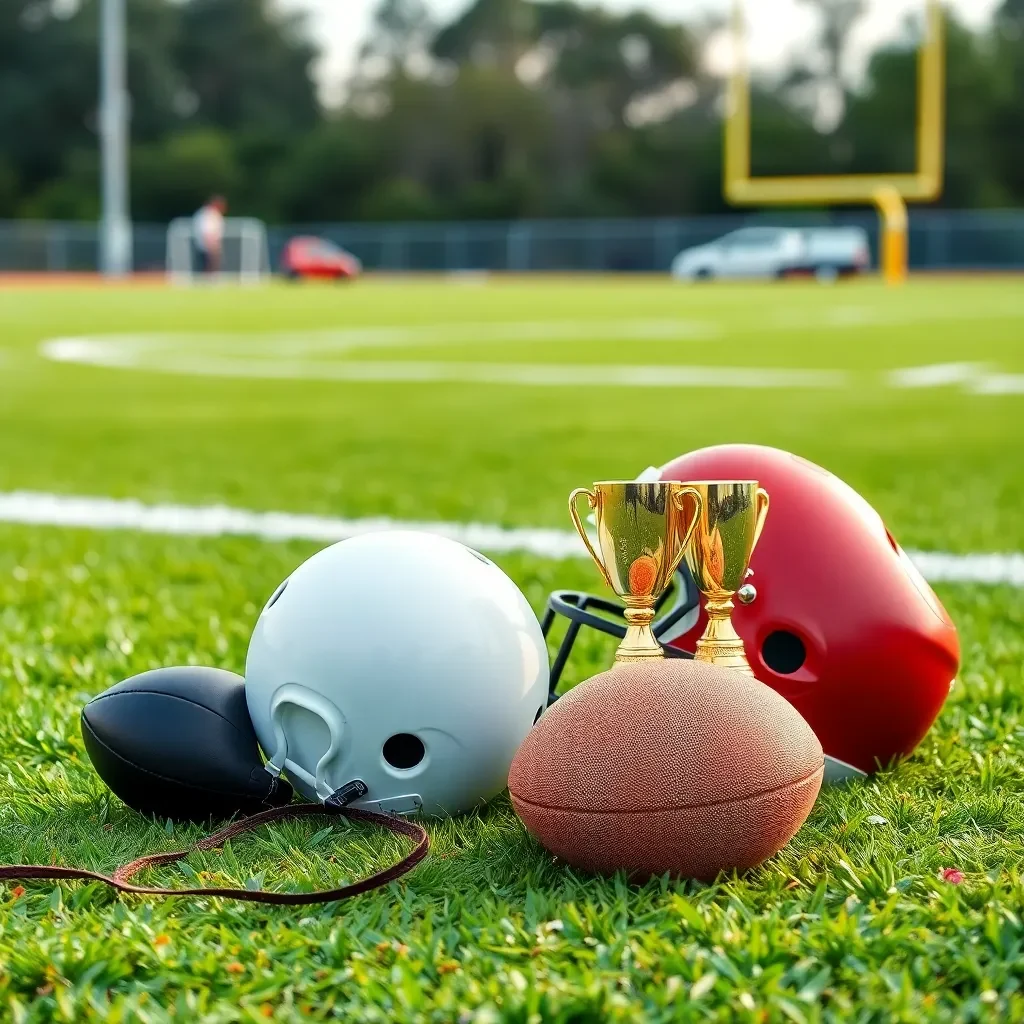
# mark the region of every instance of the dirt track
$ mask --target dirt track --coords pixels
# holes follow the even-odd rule
[[[0,288],[30,288],[105,287],[123,288],[144,286],[149,287],[166,285],[166,276],[162,273],[135,274],[122,279],[108,279],[97,273],[2,272],[0,276]]]

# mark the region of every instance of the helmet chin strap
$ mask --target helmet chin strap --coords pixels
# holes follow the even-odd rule
[[[189,849],[143,856],[116,869],[111,876],[85,869],[55,865],[0,865],[0,881],[12,879],[57,879],[99,881],[118,891],[147,896],[211,896],[278,905],[303,905],[332,902],[352,897],[390,883],[409,871],[426,856],[429,848],[429,836],[420,824],[390,815],[346,807],[342,803],[300,804],[277,807],[234,822]],[[145,869],[174,863],[195,852],[217,849],[235,837],[263,825],[276,821],[336,814],[352,820],[376,825],[416,842],[414,848],[392,866],[354,883],[328,890],[309,892],[287,892],[226,888],[171,889],[135,885],[132,878]]]
[[[291,777],[297,778],[314,790],[317,799],[329,806],[342,806],[365,795],[369,791],[364,782],[355,780],[335,790],[326,782],[326,773],[329,765],[340,751],[345,730],[345,719],[334,704],[322,696],[296,683],[286,683],[275,692],[271,701],[271,719],[274,731],[274,750],[264,767],[276,779],[285,769]],[[311,713],[327,725],[330,735],[330,742],[327,750],[318,761],[314,775],[288,757],[288,740],[282,719],[282,709],[287,705],[297,706]]]
[[[278,905],[302,905],[342,900],[389,884],[409,871],[425,857],[429,848],[429,836],[421,825],[390,814],[349,807],[352,802],[367,795],[369,789],[362,780],[353,780],[333,791],[325,780],[326,769],[340,750],[345,724],[345,719],[332,703],[296,684],[286,684],[275,693],[271,709],[275,735],[275,752],[264,768],[275,780],[285,768],[314,788],[320,803],[279,806],[232,823],[189,849],[148,855],[121,866],[110,876],[84,869],[54,865],[0,865],[0,881],[10,879],[60,879],[99,881],[120,892],[151,896],[213,896]],[[256,827],[276,821],[335,813],[351,820],[378,825],[415,842],[414,848],[392,866],[357,882],[329,890],[293,893],[231,888],[199,888],[176,890],[135,885],[132,881],[134,876],[146,869],[176,862],[194,852],[220,848],[231,839]],[[301,707],[325,721],[330,731],[331,741],[327,751],[318,761],[315,777],[289,759],[287,738],[281,720],[281,710],[286,703]]]

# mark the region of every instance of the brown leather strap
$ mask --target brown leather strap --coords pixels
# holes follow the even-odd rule
[[[342,900],[388,884],[409,871],[427,855],[430,840],[425,830],[414,822],[391,815],[350,808],[329,809],[320,804],[298,804],[270,809],[236,822],[185,850],[145,856],[120,867],[110,876],[87,870],[50,865],[0,865],[0,879],[79,879],[100,881],[122,892],[154,896],[211,896],[280,905],[298,905]],[[269,822],[306,816],[331,814],[379,825],[416,841],[414,849],[390,868],[352,884],[335,889],[305,893],[282,893],[259,890],[219,888],[164,889],[132,885],[129,880],[139,872],[147,868],[176,862],[193,852],[213,849],[241,834]]]

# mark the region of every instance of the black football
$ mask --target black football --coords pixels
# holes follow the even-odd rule
[[[180,820],[198,820],[255,812],[288,803],[293,793],[288,783],[264,771],[257,740],[247,709],[243,678],[221,669],[191,666],[151,670],[123,681],[94,698],[83,708],[81,720],[84,743],[95,769],[107,785],[127,805],[143,813]]]

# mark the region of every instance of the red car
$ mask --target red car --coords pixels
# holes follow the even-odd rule
[[[357,278],[363,269],[358,258],[330,242],[314,236],[300,236],[292,239],[286,245],[281,258],[281,271],[288,278],[294,280],[309,278],[347,280]]]

